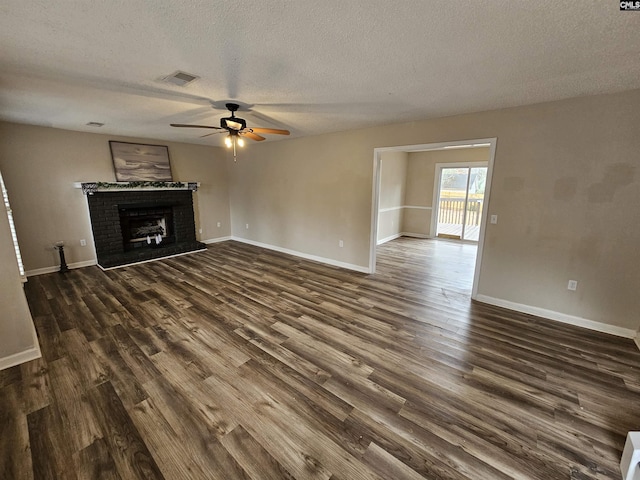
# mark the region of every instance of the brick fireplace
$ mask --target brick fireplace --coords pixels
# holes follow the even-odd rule
[[[94,191],[87,195],[98,265],[106,269],[174,255],[203,250],[206,246],[196,240],[192,190],[159,189],[150,191],[140,190]]]

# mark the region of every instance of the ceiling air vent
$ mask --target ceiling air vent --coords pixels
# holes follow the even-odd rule
[[[180,86],[184,86],[196,80],[200,77],[181,71],[177,71],[163,79],[166,82],[174,84]]]

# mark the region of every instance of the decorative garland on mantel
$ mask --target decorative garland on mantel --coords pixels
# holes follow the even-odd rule
[[[133,181],[129,182],[81,182],[82,193],[86,195],[99,191],[132,189],[143,190],[186,190],[197,191],[198,187],[198,182],[169,182],[147,181]]]

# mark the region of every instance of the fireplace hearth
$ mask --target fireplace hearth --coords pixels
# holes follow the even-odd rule
[[[121,190],[117,191],[99,191],[87,195],[97,257],[98,265],[105,269],[204,249],[206,245],[196,240],[192,193],[190,190],[170,190],[132,191]]]

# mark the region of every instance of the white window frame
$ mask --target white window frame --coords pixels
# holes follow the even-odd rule
[[[434,206],[433,211],[434,212],[431,217],[430,232],[433,237],[437,237],[437,227],[439,212],[439,201],[440,195],[442,170],[446,168],[487,168],[487,176],[488,178],[489,166],[488,162],[481,161],[479,162],[462,162],[440,163],[436,163],[434,171],[435,173],[432,205]],[[487,203],[487,196],[485,190],[484,201],[486,207]],[[466,207],[465,210],[463,223],[466,221]],[[465,242],[469,240],[465,240],[461,237],[460,241]],[[472,241],[475,245],[479,243],[479,241]],[[468,198],[468,183],[466,195]],[[464,234],[464,227],[463,229],[463,236]],[[469,176],[467,183],[469,182]]]
[[[0,188],[2,192],[4,206],[5,206],[9,223],[11,234],[18,266],[21,278],[23,282],[26,281],[26,276],[17,237],[17,234],[9,201],[8,193],[5,185],[0,171]]]

